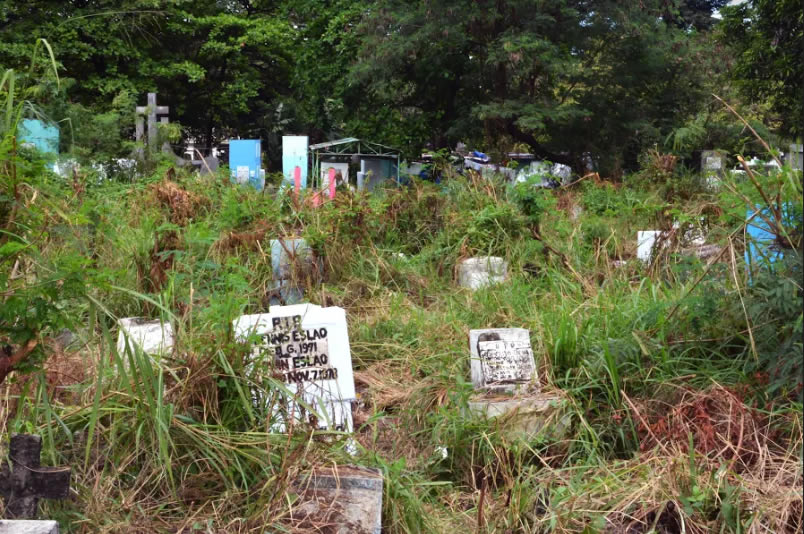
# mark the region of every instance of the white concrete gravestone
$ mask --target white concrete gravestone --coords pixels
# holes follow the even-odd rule
[[[726,165],[726,156],[721,152],[713,150],[702,151],[701,158],[701,168],[705,183],[707,187],[713,190],[719,188],[721,177],[725,173]]]
[[[648,231],[638,231],[637,248],[637,255],[638,259],[645,263],[650,263],[652,256],[652,252],[656,241],[662,233],[661,231],[656,231],[650,230]]]
[[[0,534],[59,534],[58,522],[50,520],[0,520]]]
[[[118,323],[119,327],[117,345],[118,352],[121,356],[125,354],[127,348],[132,351],[136,345],[146,354],[158,355],[167,354],[172,350],[174,342],[174,336],[172,327],[170,323],[136,317],[119,319]]]
[[[330,532],[334,534],[381,534],[383,478],[378,469],[353,466],[338,466],[333,468],[318,468],[298,478],[292,488],[300,497],[292,506],[291,515],[293,526],[301,531],[316,532]]]
[[[537,373],[528,329],[519,328],[502,328],[500,329],[486,329],[470,330],[471,370],[472,381],[476,390],[513,392],[535,385],[538,390]]]
[[[474,290],[494,284],[502,282],[506,279],[508,266],[507,262],[501,258],[492,256],[488,257],[482,257],[468,258],[461,261],[458,267],[458,280],[460,286]]]
[[[280,379],[294,397],[286,399],[284,408],[273,407],[275,418],[273,429],[278,432],[287,432],[287,426],[302,423],[312,423],[319,429],[343,430],[349,432],[353,430],[351,403],[356,397],[345,310],[338,307],[323,308],[312,304],[299,304],[287,306],[271,306],[269,313],[245,315],[234,321],[235,337],[240,341],[252,341],[254,344],[247,370],[252,380],[257,386],[252,392],[252,398],[258,408],[265,408],[265,379],[272,376]]]

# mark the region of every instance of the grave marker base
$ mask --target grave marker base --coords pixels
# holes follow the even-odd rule
[[[540,434],[556,439],[560,439],[564,437],[569,429],[568,401],[561,393],[531,393],[522,395],[503,397],[476,396],[470,399],[468,403],[469,413],[473,416],[488,419],[500,418],[504,430],[512,436],[519,436],[528,439]]]
[[[294,485],[294,490],[300,498],[292,505],[291,518],[295,527],[310,532],[329,532],[333,534],[381,534],[382,497],[383,493],[383,478],[379,470],[356,466],[336,466],[338,467],[316,468],[312,472],[299,476]]]

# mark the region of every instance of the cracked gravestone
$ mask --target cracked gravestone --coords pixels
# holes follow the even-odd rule
[[[36,517],[39,498],[52,499],[63,499],[68,496],[71,471],[70,467],[40,467],[41,437],[37,435],[17,434],[11,437],[8,458],[8,462],[4,462],[0,471],[0,495],[5,501],[5,515],[11,519],[24,519]]]

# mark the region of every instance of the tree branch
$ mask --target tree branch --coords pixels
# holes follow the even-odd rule
[[[0,385],[4,382],[6,378],[14,369],[14,367],[27,358],[40,342],[34,337],[17,350],[19,351],[8,357],[4,357],[0,356]]]

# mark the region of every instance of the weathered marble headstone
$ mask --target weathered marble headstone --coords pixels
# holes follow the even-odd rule
[[[507,275],[508,264],[503,258],[490,256],[492,257],[478,257],[465,259],[460,262],[458,268],[458,280],[461,287],[469,288],[474,290],[494,284],[502,282],[506,279]]]
[[[798,143],[791,143],[789,147],[788,161],[791,167],[795,170],[804,170],[804,144]]]
[[[0,520],[0,534],[59,534],[58,522],[50,520]]]
[[[12,519],[28,519],[36,516],[39,498],[54,499],[63,499],[68,496],[71,471],[70,467],[41,467],[40,461],[41,445],[41,437],[37,435],[17,434],[10,437],[9,462],[3,462],[0,471],[0,495],[5,501],[5,514]]]
[[[118,321],[118,331],[117,350],[122,357],[128,350],[133,352],[135,346],[139,347],[145,354],[160,355],[167,354],[172,350],[174,342],[174,333],[170,323],[156,320],[135,317],[133,318],[123,318]]]
[[[541,391],[528,329],[519,328],[470,330],[469,339],[471,354],[471,376],[475,392],[468,402],[469,412],[475,416],[488,419],[501,418],[513,435],[530,437],[543,431],[557,437],[562,436],[568,427],[566,416],[566,399],[557,392],[546,393]]]
[[[338,307],[323,308],[309,303],[287,306],[272,306],[269,313],[240,316],[233,324],[236,340],[252,342],[252,350],[247,369],[250,379],[257,387],[252,392],[252,398],[259,409],[271,409],[275,417],[272,428],[278,432],[286,432],[291,425],[308,425],[318,429],[342,430],[349,432],[353,430],[351,403],[356,398],[345,310]],[[292,395],[271,406],[264,405],[268,401],[263,392],[269,389],[265,380],[272,377],[280,380]]]
[[[725,172],[727,163],[725,154],[721,152],[713,150],[707,150],[701,152],[701,166],[704,182],[708,188],[713,189],[719,187],[720,181]]]
[[[326,532],[334,534],[381,534],[383,478],[379,470],[354,466],[336,466],[316,469],[299,477],[292,488],[300,498],[292,504],[291,515],[293,526],[300,530],[312,532]]]
[[[277,285],[278,297],[274,296],[271,300],[270,305],[287,304],[295,304],[301,302],[303,298],[303,287],[305,282],[316,281],[320,278],[321,264],[316,262],[311,248],[303,238],[285,238],[270,241],[273,279]]]
[[[490,329],[470,330],[471,374],[473,384],[476,390],[513,392],[529,387],[538,388],[538,384],[533,352],[531,346],[529,330],[521,328],[502,328],[498,329]]]

